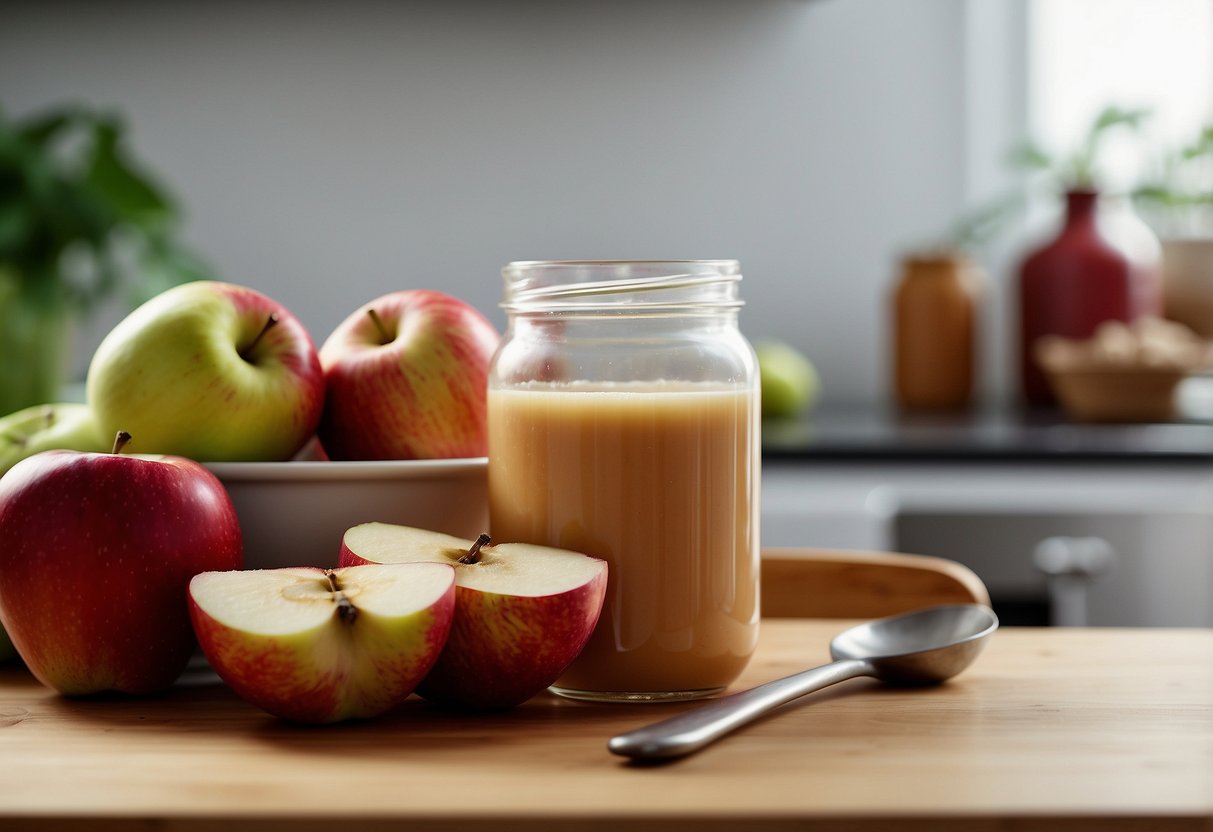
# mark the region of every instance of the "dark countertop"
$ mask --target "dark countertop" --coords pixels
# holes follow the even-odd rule
[[[984,409],[962,414],[904,414],[889,406],[821,406],[800,419],[763,420],[762,432],[764,462],[829,461],[876,462],[1168,462],[1213,463],[1213,421],[1186,416],[1174,422],[1155,424],[1078,424],[1067,421],[1058,411],[1025,411],[1013,407]]]

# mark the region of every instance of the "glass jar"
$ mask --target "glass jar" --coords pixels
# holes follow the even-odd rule
[[[740,674],[756,646],[758,624],[760,427],[757,365],[753,350],[738,329],[740,269],[736,261],[544,261],[511,263],[503,270],[508,329],[490,374],[488,401],[490,530],[496,540],[529,542],[580,551],[609,562],[608,590],[603,612],[587,647],[552,688],[556,693],[582,699],[616,701],[702,698],[720,691]]]
[[[962,256],[942,255],[908,257],[903,261],[901,277],[893,294],[894,306],[894,387],[897,403],[906,410],[961,410],[973,404],[981,278],[975,265]]]

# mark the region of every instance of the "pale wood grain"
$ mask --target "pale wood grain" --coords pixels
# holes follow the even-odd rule
[[[164,697],[144,700],[74,701],[56,697],[17,668],[0,672],[0,827],[4,832],[149,829],[212,832],[252,829],[332,830],[339,821],[355,822],[358,829],[510,830],[693,829],[956,830],[1202,830],[1213,828],[1213,632],[1197,630],[1002,630],[967,673],[941,688],[891,689],[867,680],[852,681],[793,705],[685,761],[658,767],[634,767],[606,753],[607,737],[686,706],[606,706],[568,702],[544,694],[513,713],[475,717],[441,713],[414,699],[387,718],[362,724],[308,730],[283,724],[246,705],[220,686],[180,687]],[[825,660],[828,640],[844,621],[765,621],[759,655],[738,684],[749,685]]]
[[[882,617],[937,604],[964,603],[991,603],[986,587],[972,570],[954,561],[936,557],[896,553],[802,548],[769,548],[762,551],[762,615],[766,618],[805,617],[813,618]]]

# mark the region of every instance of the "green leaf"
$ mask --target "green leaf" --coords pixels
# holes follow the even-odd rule
[[[1180,154],[1182,160],[1189,161],[1213,152],[1213,125],[1206,126],[1195,142],[1182,150]]]
[[[125,153],[122,142],[122,126],[116,118],[107,118],[96,124],[91,157],[83,181],[101,200],[106,201],[121,221],[146,229],[164,228],[175,219],[176,213],[168,198],[147,175],[137,170]]]
[[[1014,213],[1022,209],[1025,200],[1021,193],[1016,192],[998,197],[963,214],[952,227],[949,237],[951,247],[964,251],[969,251],[988,242],[1004,227]]]
[[[91,125],[94,119],[92,115],[86,108],[74,105],[29,116],[16,125],[16,133],[25,141],[31,144],[44,147],[59,136],[65,129],[83,127]]]
[[[1127,110],[1112,105],[1103,109],[1095,118],[1081,147],[1074,152],[1062,169],[1062,176],[1068,187],[1098,187],[1097,165],[1099,150],[1106,132],[1115,127],[1137,128],[1143,120],[1149,116],[1149,111],[1144,109]]]
[[[1050,170],[1055,162],[1050,155],[1037,145],[1029,141],[1025,141],[1011,151],[1010,160],[1015,166],[1031,170]]]
[[[1159,184],[1147,184],[1138,187],[1133,191],[1132,199],[1152,203],[1162,206],[1171,207],[1178,203],[1177,195],[1168,188]]]
[[[69,104],[13,120],[0,108],[0,263],[9,266],[20,282],[24,293],[66,300],[83,310],[122,287],[146,297],[172,284],[211,275],[211,268],[173,241],[178,210],[157,179],[136,162],[129,149],[122,120],[114,114],[100,113],[89,107]],[[127,245],[132,239],[142,241],[129,252]],[[144,252],[155,252],[144,262]]]
[[[1150,111],[1146,109],[1126,110],[1113,105],[1105,108],[1096,117],[1090,129],[1089,136],[1094,137],[1113,127],[1122,126],[1136,128],[1150,115]]]
[[[15,258],[28,243],[34,232],[34,219],[28,206],[15,199],[0,197],[0,260],[10,260]]]

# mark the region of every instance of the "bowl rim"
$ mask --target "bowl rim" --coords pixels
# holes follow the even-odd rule
[[[251,462],[208,462],[203,465],[221,480],[229,482],[399,480],[431,478],[436,475],[461,475],[483,471],[487,466],[487,457],[470,458],[406,460]]]

